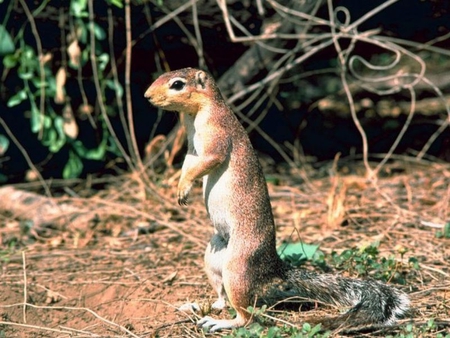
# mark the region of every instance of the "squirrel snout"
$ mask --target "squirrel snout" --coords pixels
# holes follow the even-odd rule
[[[144,96],[145,98],[150,101],[151,99],[151,94],[150,87],[145,91]]]

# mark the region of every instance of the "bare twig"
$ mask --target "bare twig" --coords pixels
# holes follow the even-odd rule
[[[15,303],[17,304],[2,305],[1,308],[20,306],[25,306],[31,307],[36,309],[59,310],[66,310],[85,311],[89,313],[98,319],[111,326],[119,328],[122,331],[135,338],[140,338],[138,336],[123,326],[107,319],[101,316],[97,313],[91,309],[84,307],[77,307],[55,306],[40,306],[28,303],[22,304],[24,303]],[[31,325],[27,327],[39,328]],[[60,331],[55,331],[58,332]]]
[[[131,32],[131,21],[130,4],[130,0],[125,0],[125,34],[126,38],[125,61],[125,93],[127,109],[128,125],[129,133],[133,151],[132,156],[136,162],[137,167],[141,170],[143,168],[142,161],[140,156],[135,134],[133,113],[131,93],[131,84],[130,80],[131,74],[131,60],[132,48],[131,41],[132,43]],[[124,124],[124,129],[126,126]]]
[[[26,264],[26,256],[25,251],[22,251],[22,259],[23,279],[23,295],[24,299],[22,313],[23,317],[23,321],[26,325],[27,322],[26,311],[26,306],[28,301],[27,284]]]
[[[116,102],[118,107],[120,120],[121,120],[122,126],[129,150],[131,155],[133,150],[132,145],[133,145],[132,138],[125,116],[122,98],[119,91],[120,86],[117,70],[117,66],[115,57],[114,52],[114,26],[113,17],[112,13],[111,8],[108,8],[108,40],[110,51],[111,71],[113,76],[113,80],[115,84],[115,88]],[[120,140],[116,139],[115,142],[128,165],[130,169],[134,169],[134,164],[130,157],[127,153],[123,148]],[[129,123],[133,123],[131,120]]]
[[[40,90],[40,102],[39,107],[41,123],[40,124],[42,127],[39,132],[39,138],[42,138],[43,128],[43,120],[45,113],[45,86],[43,85],[45,82],[44,57],[41,40],[36,25],[33,14],[31,13],[25,0],[19,0],[30,23],[32,31],[34,37],[36,42],[36,46],[38,54],[39,66],[39,74],[41,83]],[[45,0],[39,7],[35,12],[39,11],[45,7],[50,0]]]

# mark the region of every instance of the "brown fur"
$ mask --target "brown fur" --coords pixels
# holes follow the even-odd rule
[[[260,164],[244,129],[222,97],[212,77],[205,72],[190,67],[161,75],[146,91],[145,96],[154,105],[163,109],[185,114],[185,123],[188,139],[188,151],[184,162],[178,187],[178,202],[185,205],[193,182],[197,179],[203,178],[203,193],[207,210],[214,226],[214,234],[205,252],[205,267],[209,280],[220,297],[213,307],[224,308],[226,297],[237,313],[236,319],[230,320],[218,320],[208,317],[203,318],[199,323],[214,330],[243,326],[251,319],[246,309],[253,304],[255,293],[261,287],[275,277],[280,277],[291,282],[299,289],[299,293],[312,299],[323,300],[348,306],[355,306],[354,311],[360,317],[368,318],[368,322],[377,321],[378,308],[372,309],[369,302],[359,304],[360,295],[366,296],[363,290],[369,286],[377,291],[381,283],[366,281],[354,281],[329,275],[319,275],[294,269],[282,262],[276,252],[275,227],[265,179]],[[383,285],[382,291],[369,294],[377,304],[394,303],[394,316],[403,314],[408,304],[406,296],[396,290]],[[380,321],[388,322],[383,316]],[[387,316],[393,315],[388,311]],[[376,299],[381,295],[382,299]]]

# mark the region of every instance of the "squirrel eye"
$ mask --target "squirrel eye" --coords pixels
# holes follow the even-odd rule
[[[184,88],[185,87],[185,83],[183,81],[179,80],[176,80],[178,81],[174,81],[170,86],[170,89],[178,90],[178,91]]]

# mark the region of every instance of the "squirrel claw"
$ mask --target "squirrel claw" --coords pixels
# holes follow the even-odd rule
[[[178,204],[181,206],[187,206],[187,197],[178,197]]]
[[[197,322],[197,326],[200,326],[205,329],[208,329],[209,332],[214,332],[219,331],[225,329],[231,329],[240,325],[235,325],[235,320],[225,320],[215,319],[211,317],[207,316],[206,316],[202,318]]]

